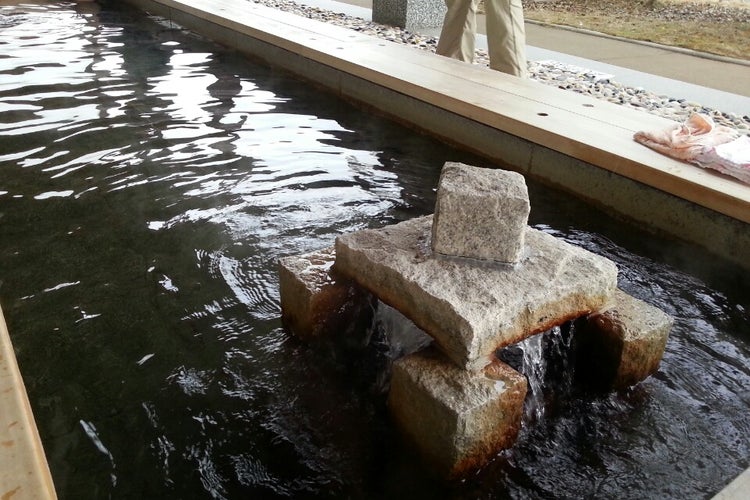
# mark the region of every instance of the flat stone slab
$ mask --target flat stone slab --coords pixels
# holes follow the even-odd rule
[[[521,262],[512,266],[476,260],[436,256],[430,249],[432,215],[376,230],[365,230],[337,237],[335,270],[351,278],[385,302],[397,309],[435,339],[440,349],[458,366],[468,370],[478,370],[490,363],[496,349],[512,344],[564,322],[602,309],[614,294],[617,282],[617,268],[611,261],[532,228],[527,228],[525,255]]]
[[[429,348],[399,359],[394,363],[388,400],[388,408],[397,426],[411,444],[433,465],[441,476],[459,477],[481,466],[503,449],[513,445],[520,429],[527,386],[526,378],[497,359],[480,372],[468,372],[458,367],[437,350]]]

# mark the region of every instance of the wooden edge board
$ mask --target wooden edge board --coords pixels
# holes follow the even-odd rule
[[[5,499],[16,498],[53,499],[57,498],[46,458],[22,378],[17,363],[3,314],[0,309],[0,498]]]

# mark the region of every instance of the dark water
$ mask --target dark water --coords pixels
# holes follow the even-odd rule
[[[63,3],[0,8],[0,297],[60,498],[628,498],[702,498],[716,492],[750,464],[750,290],[747,273],[693,247],[651,236],[564,195],[530,182],[533,225],[617,261],[621,288],[676,317],[660,372],[631,390],[601,396],[576,387],[554,366],[547,372],[544,416],[528,421],[516,446],[464,481],[447,485],[434,481],[397,439],[385,412],[383,374],[389,360],[382,327],[352,332],[340,342],[301,343],[281,328],[276,259],[328,246],[340,232],[386,225],[431,212],[440,168],[447,159],[488,166],[481,161],[359,110],[279,71],[258,65],[195,36],[110,4],[100,12]]]

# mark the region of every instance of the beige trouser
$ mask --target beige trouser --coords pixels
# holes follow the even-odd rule
[[[527,77],[527,64],[525,50],[525,32],[521,0],[485,0],[488,45],[491,68],[503,72],[525,78]],[[476,14],[478,0],[445,0],[448,9],[436,50],[438,54],[473,63],[475,50]]]

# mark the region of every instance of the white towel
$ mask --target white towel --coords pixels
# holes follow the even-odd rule
[[[696,159],[696,163],[705,168],[713,168],[723,173],[734,177],[746,183],[750,184],[750,137],[744,135],[736,139],[709,149],[700,154]]]

